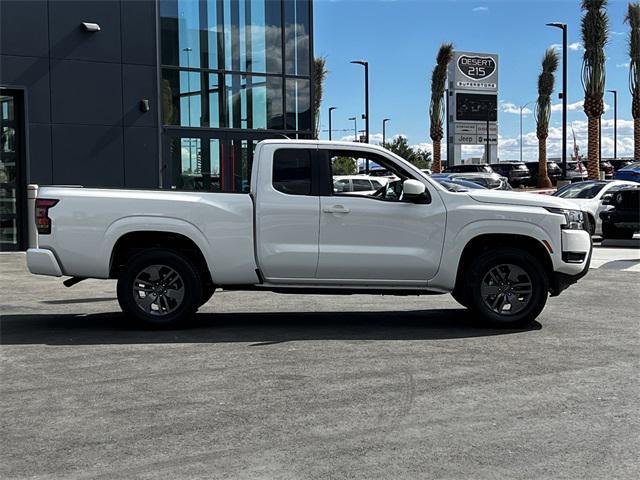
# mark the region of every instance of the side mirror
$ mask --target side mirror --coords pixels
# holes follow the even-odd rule
[[[424,184],[416,180],[408,179],[403,182],[403,196],[404,200],[409,202],[416,203],[426,203],[428,198],[426,194],[426,188]]]

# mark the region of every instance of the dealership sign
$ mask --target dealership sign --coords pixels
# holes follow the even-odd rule
[[[497,91],[498,87],[498,56],[494,54],[489,54],[466,52],[454,52],[454,58],[449,71],[450,75],[448,80],[452,81],[456,89],[464,90],[485,91]]]

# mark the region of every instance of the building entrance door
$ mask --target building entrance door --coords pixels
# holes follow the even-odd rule
[[[23,97],[21,92],[12,90],[0,89],[0,251],[17,251],[25,249],[26,231],[26,200],[25,193],[26,189],[25,160],[23,110]]]

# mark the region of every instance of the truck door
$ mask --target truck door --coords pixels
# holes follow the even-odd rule
[[[276,144],[267,144],[260,150],[258,163],[254,167],[254,191],[257,191],[256,204],[256,245],[257,261],[263,275],[268,281],[286,283],[288,279],[314,279],[318,261],[318,250],[320,199],[317,189],[317,162],[313,162],[317,150],[306,145],[280,147]]]
[[[373,172],[382,176],[372,178],[385,184],[377,193],[365,192],[346,195],[335,192],[321,197],[320,226],[320,248],[317,279],[330,283],[341,282],[364,284],[421,284],[434,277],[439,267],[444,237],[446,214],[443,202],[435,190],[428,183],[429,201],[424,204],[404,202],[402,195],[402,179],[413,178],[424,182],[409,170],[394,169],[394,163],[380,155],[353,151],[324,151],[320,149],[318,153],[329,160],[330,176],[344,174],[345,165],[353,165],[357,168],[369,164]]]

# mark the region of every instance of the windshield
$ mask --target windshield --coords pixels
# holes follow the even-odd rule
[[[640,168],[640,162],[635,162],[625,166],[624,168],[625,170],[628,169]]]
[[[592,199],[603,189],[606,183],[602,182],[593,183],[581,182],[569,186],[564,189],[557,191],[552,195],[563,198],[586,199]]]

